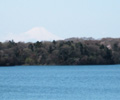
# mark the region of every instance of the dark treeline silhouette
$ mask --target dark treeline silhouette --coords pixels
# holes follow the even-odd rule
[[[5,66],[24,65],[91,65],[110,64],[120,64],[120,39],[106,38],[100,40],[88,39],[75,38],[66,39],[66,40],[47,42],[41,42],[37,41],[36,43],[27,43],[21,42],[15,43],[12,39],[12,41],[3,42],[5,43],[0,42],[0,66]]]

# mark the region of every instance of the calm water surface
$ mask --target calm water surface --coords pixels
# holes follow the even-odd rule
[[[120,100],[120,65],[110,65],[108,66],[26,66],[6,67],[0,67],[0,100]]]

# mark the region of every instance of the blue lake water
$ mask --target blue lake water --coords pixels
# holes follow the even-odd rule
[[[107,66],[103,65],[101,66],[25,66],[5,67],[0,67],[0,100],[120,100],[120,65],[111,65]]]

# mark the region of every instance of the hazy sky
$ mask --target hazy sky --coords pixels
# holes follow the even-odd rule
[[[17,41],[22,41],[45,40],[57,39],[73,37],[92,37],[96,38],[109,37],[120,37],[120,0],[0,0],[0,41],[4,41],[8,39],[13,39]]]

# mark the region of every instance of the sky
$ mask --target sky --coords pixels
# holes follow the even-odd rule
[[[110,37],[119,38],[120,36],[120,0],[0,0],[0,41],[12,40],[12,39],[16,41],[31,41],[52,40],[58,40],[73,37],[92,37],[98,39],[105,37]]]

